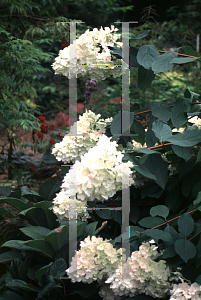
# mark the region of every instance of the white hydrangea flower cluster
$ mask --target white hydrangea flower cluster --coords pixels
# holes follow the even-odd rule
[[[103,133],[105,133],[105,128],[108,123],[112,122],[112,118],[106,119],[100,119],[101,115],[99,114],[97,115],[91,111],[87,111],[81,116],[79,116],[79,121],[75,122],[73,126],[71,126],[70,131],[63,139],[60,143],[56,143],[52,151],[58,161],[62,161],[66,164],[67,163],[74,162],[81,159],[81,155],[84,155],[90,148],[95,146],[99,137]],[[78,136],[79,133],[82,136]],[[77,127],[77,132],[75,131]]]
[[[50,209],[58,216],[59,221],[65,219],[69,220],[69,209],[70,211],[70,215],[72,219],[76,214],[76,219],[83,220],[81,221],[86,221],[90,216],[86,208],[87,208],[87,202],[85,201],[79,201],[74,197],[69,198],[69,196],[64,192],[66,191],[60,191],[62,192],[56,194],[56,199],[55,197],[53,201],[53,205]]]
[[[171,296],[170,300],[185,300],[189,299],[194,300],[200,300],[201,298],[201,285],[199,285],[196,283],[194,283],[190,285],[188,283],[184,282],[181,283],[173,285],[173,289],[170,291],[171,295]]]
[[[99,31],[96,27],[90,32],[89,29],[76,40],[73,44],[66,47],[62,50],[60,50],[59,55],[55,60],[52,66],[55,71],[55,74],[60,74],[66,76],[70,79],[70,62],[72,67],[71,71],[74,76],[84,76],[89,75],[91,79],[97,82],[113,75],[113,77],[117,77],[121,76],[121,72],[123,72],[129,67],[120,59],[115,58],[112,62],[110,51],[108,47],[109,46],[113,47],[115,43],[119,47],[123,46],[123,42],[117,42],[121,35],[114,32],[119,30],[112,25],[111,26],[111,30],[109,27],[101,28]],[[70,61],[70,49],[77,47],[74,56]],[[101,54],[99,45],[103,46]],[[77,59],[77,65],[76,62],[76,57]]]
[[[66,175],[63,180],[62,189],[70,196],[77,195],[77,199],[83,201],[94,201],[95,199],[104,201],[111,197],[115,195],[117,191],[122,189],[122,178],[129,178],[129,185],[134,183],[133,179],[129,177],[133,172],[129,169],[133,167],[133,163],[129,161],[125,163],[122,162],[123,154],[119,151],[117,151],[118,144],[114,141],[112,143],[110,138],[103,134],[104,135],[100,136],[96,146],[90,149],[85,155],[81,156],[81,163],[77,160]],[[128,186],[128,182],[123,182],[123,188]]]
[[[110,289],[110,285],[100,281],[98,281],[99,285],[100,285],[100,289],[99,294],[104,300],[123,300],[127,298],[127,297],[116,295],[114,293],[112,289]]]
[[[167,295],[172,285],[167,281],[171,274],[169,269],[166,265],[164,260],[161,260],[158,262],[155,261],[159,254],[155,245],[152,245],[148,242],[142,244],[139,248],[139,250],[132,253],[131,257],[128,258],[127,262],[123,264],[123,276],[121,276],[122,270],[122,266],[118,267],[114,274],[107,279],[104,283],[111,283],[110,287],[113,291],[115,295],[124,296],[128,296],[132,297],[139,294],[145,294],[151,296],[155,298],[162,298]]]
[[[81,249],[78,251],[76,253],[72,260],[71,265],[66,271],[72,282],[78,282],[82,281],[84,283],[91,283],[97,280],[105,280],[108,276],[108,274],[112,274],[118,266],[121,256],[124,262],[126,259],[124,254],[121,253],[126,250],[121,248],[117,250],[113,248],[112,244],[102,238],[97,238],[94,236],[90,237],[89,235],[85,240],[80,242]]]
[[[190,122],[194,124],[194,126],[198,126],[196,127],[201,128],[201,118],[200,118],[197,116],[194,117],[188,120]]]

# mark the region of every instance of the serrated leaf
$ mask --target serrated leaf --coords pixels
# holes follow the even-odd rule
[[[159,205],[152,207],[150,210],[150,215],[153,217],[158,216],[162,216],[160,217],[166,218],[169,214],[169,209],[164,205]]]
[[[180,232],[180,233],[184,234],[185,238],[186,237],[192,233],[194,229],[194,221],[190,214],[186,213],[184,214],[182,214],[180,218],[178,220],[178,229]]]
[[[144,46],[140,47],[137,55],[137,59],[138,63],[144,67],[146,69],[150,69],[152,66],[152,64],[160,55],[156,46],[152,45],[142,45]]]
[[[177,52],[175,52],[169,51],[161,55],[154,61],[153,61],[152,65],[152,69],[154,72],[154,74],[158,73],[165,72],[171,69],[174,65],[172,62],[172,59],[177,57],[178,56]]]
[[[184,239],[177,239],[174,244],[175,250],[178,255],[187,263],[188,260],[194,257],[195,257],[197,251],[195,246],[191,241]]]

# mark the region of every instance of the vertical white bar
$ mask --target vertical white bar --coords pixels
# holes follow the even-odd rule
[[[200,34],[197,34],[196,43],[196,50],[198,54],[200,50]],[[200,68],[200,62],[197,63],[197,68]]]
[[[69,91],[69,125],[70,127],[75,123],[73,122],[77,122],[77,60],[76,41],[76,22],[70,22],[70,72]],[[74,134],[77,136],[77,126]]]
[[[77,248],[77,218],[76,207],[72,206],[72,202],[74,202],[74,194],[76,183],[77,173],[75,169],[70,169],[69,176],[70,180],[69,191],[72,196],[68,197],[70,198],[69,211],[69,266],[72,261],[72,259],[75,255]],[[76,273],[77,271],[77,263],[76,265]]]
[[[124,57],[124,62],[122,59],[122,64],[125,63],[129,66],[126,70],[125,73],[122,73],[122,135],[126,136],[130,135],[130,110],[129,91],[129,81],[130,75],[129,56],[129,22],[122,22],[122,40],[123,44],[122,53],[122,57]]]

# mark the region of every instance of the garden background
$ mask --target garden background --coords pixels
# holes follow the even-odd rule
[[[1,272],[0,287],[0,299],[68,299],[102,299],[99,294],[99,285],[94,282],[89,285],[83,282],[73,283],[68,279],[62,281],[59,277],[66,276],[65,271],[69,266],[68,221],[59,222],[56,215],[49,210],[53,200],[61,188],[62,181],[70,167],[63,167],[51,152],[55,144],[61,142],[69,129],[69,81],[67,77],[55,74],[52,65],[59,52],[70,44],[69,20],[83,21],[77,27],[78,38],[88,29],[116,26],[121,31],[121,25],[113,22],[139,21],[130,25],[131,40],[130,45],[134,49],[147,45],[155,45],[161,54],[166,51],[177,51],[187,57],[199,57],[199,37],[201,26],[201,5],[199,1],[167,1],[143,1],[76,1],[51,0],[35,1],[2,1],[0,3],[0,66],[0,162],[0,223],[1,231],[0,268]],[[131,252],[136,251],[143,242],[153,237],[162,250],[166,251],[162,258],[166,260],[168,266],[175,271],[178,266],[182,268],[182,274],[187,280],[201,284],[200,267],[201,252],[200,245],[201,220],[200,216],[201,188],[201,158],[199,134],[194,136],[194,142],[188,136],[179,144],[174,144],[172,149],[166,134],[159,138],[159,132],[168,127],[173,131],[178,132],[191,127],[190,119],[200,114],[200,59],[175,64],[172,68],[155,73],[154,79],[141,83],[136,65],[130,69],[130,111],[134,112],[135,119],[132,129],[139,136],[133,140],[143,146],[145,141],[150,150],[159,150],[161,161],[156,158],[156,152],[125,152],[124,161],[142,165],[147,170],[136,168],[138,175],[135,186],[131,188],[131,206],[130,223],[132,230]],[[100,114],[103,119],[117,116],[122,107],[121,98],[121,77],[110,77],[89,87],[89,75],[77,79],[78,95],[78,117],[82,115],[86,109]],[[105,239],[112,239],[112,245],[119,249],[121,245],[121,212],[95,211],[87,222],[78,222],[79,241],[83,241],[87,236],[98,235]],[[192,241],[184,256],[175,245],[179,240]],[[110,203],[99,204],[98,208],[116,204],[120,208],[121,191],[117,191]],[[130,138],[120,138],[117,143],[125,150]],[[135,299],[153,299],[151,294],[131,297]],[[105,132],[111,137],[115,132],[114,123]],[[163,127],[153,129],[152,125],[158,119]],[[145,132],[148,127],[155,135],[148,139]],[[176,117],[168,117],[170,112],[164,108],[171,108]],[[158,166],[155,173],[149,173],[153,167]],[[113,52],[114,56],[121,57],[121,53]],[[193,230],[182,229],[185,224]],[[159,207],[157,212],[150,211],[154,207]],[[171,239],[167,240],[166,232],[170,233]],[[180,122],[176,120],[181,111]],[[190,106],[185,98],[191,100]],[[177,221],[182,216],[183,222]],[[152,232],[144,231],[155,228]],[[184,108],[181,97],[186,104]],[[168,168],[163,167],[164,161]]]

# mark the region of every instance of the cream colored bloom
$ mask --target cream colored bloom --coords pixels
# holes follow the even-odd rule
[[[83,76],[90,75],[91,79],[97,82],[105,79],[110,76],[117,77],[121,76],[121,72],[125,72],[128,67],[125,62],[120,59],[115,58],[112,62],[110,51],[108,47],[109,46],[113,47],[115,43],[120,47],[122,47],[122,42],[116,42],[120,38],[120,34],[113,33],[119,29],[112,27],[105,27],[105,29],[101,28],[101,29],[94,28],[93,31],[89,31],[89,29],[83,34],[70,46],[65,48],[59,52],[59,56],[55,58],[55,62],[51,65],[55,71],[55,74],[60,74],[66,76],[70,79],[71,75],[76,76]],[[74,56],[70,58],[70,51],[72,47],[76,49]],[[100,54],[100,49],[99,44],[102,48],[102,52]],[[77,63],[75,62],[77,57]],[[71,69],[69,68],[71,63]]]
[[[97,238],[94,236],[90,237],[89,235],[85,240],[80,242],[81,249],[75,253],[75,255],[72,260],[71,265],[66,271],[68,275],[72,282],[79,282],[81,281],[85,283],[90,283],[94,281],[99,280],[106,279],[118,266],[121,257],[123,256],[123,260],[125,261],[125,255],[121,253],[126,250],[121,248],[116,250],[108,240],[103,240],[103,238]]]
[[[129,161],[125,163],[122,162],[123,154],[117,150],[117,144],[114,140],[112,143],[110,138],[103,134],[104,135],[100,136],[96,146],[92,148],[90,148],[88,152],[81,156],[81,161],[76,161],[64,178],[63,183],[61,187],[65,190],[68,195],[75,195],[75,190],[70,191],[69,186],[76,186],[77,195],[77,199],[84,201],[94,201],[95,199],[104,201],[111,197],[115,195],[117,191],[122,189],[122,179],[126,174],[129,181],[123,184],[127,186],[134,183],[133,179],[129,177],[133,172],[129,169],[133,167],[133,163]]]
[[[100,119],[101,115],[99,114],[97,115],[91,111],[87,111],[81,116],[79,116],[79,121],[75,123],[71,126],[70,131],[63,139],[60,143],[56,143],[52,151],[58,161],[62,161],[66,164],[67,163],[74,162],[81,159],[81,155],[84,155],[90,148],[95,146],[100,136],[105,133],[106,127],[108,123],[112,122],[112,118],[104,120],[105,119]]]

